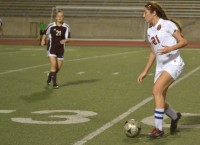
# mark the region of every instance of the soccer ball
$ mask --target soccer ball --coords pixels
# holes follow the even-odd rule
[[[124,132],[126,136],[131,137],[135,137],[139,135],[141,130],[141,126],[139,122],[134,119],[129,119],[131,120],[126,121],[124,125]]]

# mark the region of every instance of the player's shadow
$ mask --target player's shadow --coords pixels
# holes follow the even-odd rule
[[[32,94],[28,95],[23,95],[18,98],[20,98],[25,101],[29,103],[32,103],[37,102],[43,100],[49,99],[51,97],[51,93],[54,91],[57,91],[55,90],[51,87],[50,86],[46,86],[43,91],[39,92],[36,92]],[[88,80],[81,80],[68,82],[60,85],[60,87],[63,87],[72,85],[76,85],[85,84],[94,83],[100,81],[99,79],[92,79]]]
[[[95,83],[101,80],[99,79],[92,79],[88,80],[79,80],[67,82],[63,84],[60,85],[60,87],[64,87],[68,86],[77,85],[86,84]]]
[[[141,138],[144,142],[144,138],[145,140],[147,136],[146,134],[140,134],[136,137],[131,138],[133,137],[124,137],[122,140],[122,142],[126,143],[127,145],[131,144],[130,145],[134,144],[141,143]]]
[[[51,98],[51,94],[53,91],[52,87],[47,87],[49,86],[45,87],[43,91],[34,93],[30,95],[24,95],[20,96],[20,98],[29,103],[31,103],[43,100],[49,99],[50,96]]]
[[[164,145],[169,143],[165,141],[167,140],[166,139],[169,135],[170,134],[166,134],[162,137],[157,139],[152,139],[148,138],[147,134],[140,134],[137,136],[132,138],[130,137],[123,138],[123,139],[122,141],[128,145],[130,144],[131,145],[136,144],[140,144],[140,145],[144,144],[145,145],[148,141],[148,144],[155,145],[162,145],[160,144]]]

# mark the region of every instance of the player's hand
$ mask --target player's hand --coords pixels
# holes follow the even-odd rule
[[[162,55],[163,54],[164,54],[168,53],[172,51],[171,48],[172,47],[167,46],[163,46],[163,48],[159,49],[158,48],[158,53]]]
[[[64,39],[60,41],[60,44],[64,44],[70,41],[68,39]]]
[[[146,73],[144,72],[139,75],[137,80],[138,84],[141,84],[146,76]]]
[[[41,40],[41,46],[44,46],[45,44],[45,40]]]

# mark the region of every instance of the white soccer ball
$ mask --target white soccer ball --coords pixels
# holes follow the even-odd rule
[[[126,136],[131,137],[135,137],[139,135],[141,130],[141,126],[139,122],[134,119],[129,119],[131,120],[126,121],[124,125],[124,132]]]

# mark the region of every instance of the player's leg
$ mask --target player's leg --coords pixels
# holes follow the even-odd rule
[[[166,101],[165,100],[165,105],[164,106],[165,110],[165,114],[172,119],[176,119],[177,117],[177,112],[175,112],[171,105]],[[168,88],[166,88],[163,94],[164,98],[166,98]]]
[[[165,111],[166,115],[168,115],[171,119],[170,132],[173,133],[175,132],[177,128],[178,122],[181,118],[182,116],[180,112],[176,112],[172,107],[171,105],[166,102],[165,103]],[[175,80],[179,77],[182,72],[184,67],[184,63],[181,63],[183,64],[172,66],[174,65],[166,66],[165,70],[173,77],[174,81]],[[167,91],[168,90],[164,91],[167,92]],[[166,97],[166,92],[165,95]]]
[[[55,80],[57,80],[57,74],[60,70],[62,66],[64,58],[63,56],[64,54],[64,49],[57,49],[56,52],[56,65],[55,76]],[[58,89],[59,87],[57,83],[58,82],[54,83],[53,87],[54,89]]]
[[[177,119],[177,113],[167,101],[165,101],[165,114],[169,117],[174,120]],[[166,95],[168,88],[164,91],[164,96],[166,99]]]
[[[53,83],[53,86],[57,86],[57,79],[56,81],[57,76],[55,75],[58,73],[56,73],[58,65],[57,67],[57,60],[56,56],[49,56],[50,66],[50,71],[49,76],[47,82],[47,84],[49,80],[49,83],[52,79]]]
[[[177,117],[177,113],[167,101],[165,101],[165,105],[164,106],[165,110],[165,114],[172,119],[176,119]],[[163,93],[164,98],[166,98],[167,94],[168,88],[166,88]]]
[[[172,134],[175,133],[176,130],[178,125],[178,121],[180,120],[182,116],[180,112],[176,112],[172,107],[170,104],[166,103],[168,107],[166,107],[165,112],[166,115],[171,118],[170,131]]]
[[[176,112],[173,108],[169,103],[165,101],[165,114],[170,118],[171,118],[170,132],[173,133],[176,131],[178,124],[179,118],[180,120],[182,116],[180,112]],[[165,94],[164,96],[166,97],[166,94],[168,88],[166,89],[164,94]]]
[[[168,72],[164,71],[163,71],[154,84],[153,89],[153,94],[155,102],[155,108],[154,112],[155,122],[155,128],[149,135],[150,138],[156,138],[161,137],[164,133],[162,123],[163,125],[163,120],[165,109],[165,99],[166,91],[167,89],[174,80]]]
[[[57,60],[57,66],[55,74],[55,78],[54,79],[56,83],[54,83],[53,87],[54,89],[58,89],[59,87],[57,83],[57,75],[61,68],[63,63],[63,60],[61,59],[62,60],[58,59]]]
[[[63,59],[59,59],[58,57],[57,62],[57,68],[56,72],[58,73],[62,67],[63,63]]]
[[[60,70],[62,67],[64,59],[64,47],[63,49],[59,49],[56,51],[57,61],[56,60],[57,64],[56,67],[57,65],[56,70],[56,77],[57,75],[57,74]],[[54,87],[54,88],[58,88],[58,85],[57,85],[55,86]]]

